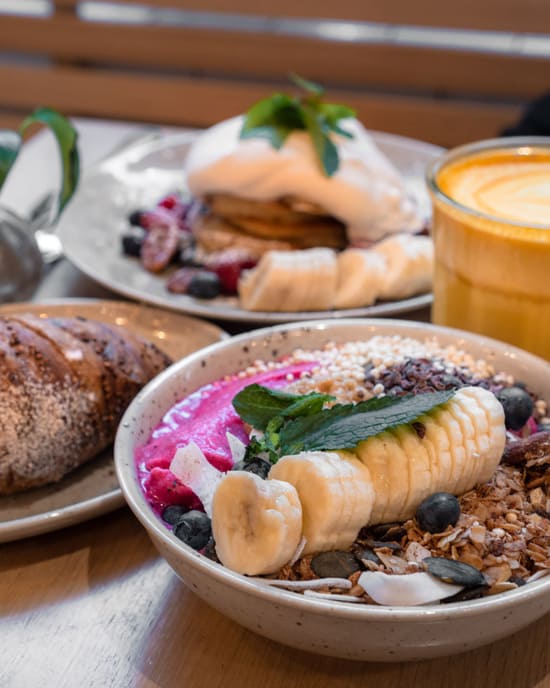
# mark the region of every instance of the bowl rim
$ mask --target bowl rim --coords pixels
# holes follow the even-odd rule
[[[312,598],[260,582],[258,578],[241,575],[211,560],[177,539],[175,535],[163,525],[146,500],[136,475],[132,436],[132,427],[150,396],[154,397],[169,380],[208,357],[226,349],[286,331],[303,330],[325,331],[343,329],[350,326],[407,329],[434,336],[441,335],[462,339],[466,352],[468,343],[493,350],[498,354],[521,360],[530,365],[548,368],[549,364],[542,358],[501,341],[455,328],[414,321],[379,318],[347,318],[336,320],[302,321],[265,327],[240,334],[210,345],[190,354],[163,371],[143,388],[134,399],[123,416],[116,435],[114,448],[115,468],[123,495],[131,510],[145,528],[177,557],[189,560],[219,582],[274,603],[291,607],[299,611],[324,615],[328,613],[341,619],[382,621],[387,620],[445,620],[462,619],[499,611],[509,611],[526,602],[550,592],[550,574],[512,590],[479,599],[428,606],[393,606],[363,605]],[[411,333],[401,336],[415,336]]]

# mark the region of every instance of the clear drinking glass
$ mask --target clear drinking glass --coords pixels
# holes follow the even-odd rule
[[[480,333],[508,342],[550,360],[550,137],[516,137],[489,140],[459,147],[448,152],[432,164],[426,175],[434,209],[433,230],[435,246],[434,301],[432,315],[434,322]]]
[[[41,278],[43,266],[43,260],[36,241],[33,228],[28,220],[19,217],[8,209],[0,207],[0,303],[23,301],[31,298]]]

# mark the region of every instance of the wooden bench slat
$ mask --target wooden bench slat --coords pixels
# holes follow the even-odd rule
[[[272,92],[266,86],[247,82],[167,77],[155,77],[111,70],[98,70],[90,71],[73,67],[53,66],[49,68],[0,66],[0,93],[10,92],[10,106],[25,111],[39,104],[46,104],[58,108],[69,115],[92,116],[188,126],[207,126],[247,109],[252,103]],[[334,91],[334,98],[357,109],[359,118],[370,128],[397,133],[447,146],[496,135],[502,127],[514,121],[518,115],[518,107],[454,100],[438,100],[429,98],[360,94],[350,91]],[[14,82],[19,86],[13,90]]]
[[[59,16],[48,20],[17,17],[3,17],[1,24],[1,45],[4,50],[51,57],[64,60],[86,60],[97,64],[167,68],[230,76],[246,76],[259,79],[284,81],[289,73],[293,71],[328,85],[345,83],[350,87],[415,90],[443,94],[456,93],[516,99],[529,99],[543,92],[548,86],[549,60],[447,50],[434,51],[423,48],[386,45],[338,43],[304,38],[181,28],[126,26],[82,22],[73,17]]]
[[[388,23],[392,24],[532,33],[550,33],[550,4],[545,0],[463,0],[459,2],[447,2],[440,0],[370,0],[340,0],[336,3],[325,0],[279,0],[275,3],[270,0],[234,0],[230,3],[225,0],[142,0],[139,4],[167,8],[176,8],[199,11],[254,15],[269,17],[320,18]],[[59,8],[74,8],[80,0],[55,0]],[[136,0],[115,0],[122,4],[136,4]]]

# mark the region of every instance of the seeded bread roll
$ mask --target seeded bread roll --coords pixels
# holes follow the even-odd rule
[[[0,495],[7,495],[60,480],[66,474],[95,456],[112,442],[121,416],[134,396],[152,378],[170,364],[170,359],[153,344],[119,327],[81,318],[42,318],[26,314],[0,318]]]

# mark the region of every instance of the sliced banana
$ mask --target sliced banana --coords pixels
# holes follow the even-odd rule
[[[368,469],[350,452],[303,452],[281,458],[270,470],[268,482],[274,479],[285,481],[293,485],[297,489],[303,512],[303,534],[306,540],[304,554],[350,547],[361,528],[369,522],[374,498],[373,484]]]
[[[245,272],[239,281],[238,288],[241,305],[244,309],[254,311],[286,311],[290,312],[303,311],[330,310],[333,306],[337,280],[337,263],[334,250],[324,248],[315,248],[301,251],[271,251],[263,256],[255,268]]]
[[[478,387],[466,387],[457,391],[447,403],[418,418],[418,422],[422,427],[403,426],[382,433],[359,443],[356,452],[360,460],[368,467],[374,487],[374,503],[370,520],[372,524],[403,520],[412,516],[422,501],[433,492],[444,491],[459,495],[471,489],[475,484],[487,481],[493,474],[504,450],[506,435],[502,407],[493,393]]]
[[[402,448],[408,459],[408,475],[410,487],[407,501],[400,504],[400,512],[398,518],[388,519],[388,513],[385,514],[385,520],[404,520],[414,515],[418,506],[424,499],[437,490],[434,475],[437,470],[437,463],[428,451],[427,443],[418,435],[416,430],[410,426],[402,426],[395,429]],[[399,508],[397,503],[395,508]]]
[[[387,264],[386,273],[380,294],[380,298],[389,299],[400,299],[430,291],[432,287],[433,265],[433,243],[431,237],[406,234],[396,234],[376,244],[372,250],[385,257]]]
[[[506,442],[506,432],[503,407],[493,393],[478,386],[467,386],[458,391],[459,399],[464,399],[465,405],[470,399],[472,403],[467,405],[476,427],[476,439],[480,456],[477,473],[472,488],[475,484],[487,482],[493,475],[502,457]],[[474,402],[484,412],[487,422],[487,426],[474,410]]]
[[[383,520],[382,516],[390,499],[391,483],[389,469],[389,460],[388,445],[392,444],[392,440],[389,432],[385,432],[358,443],[355,452],[362,464],[368,468],[374,491],[374,500],[370,520],[371,523],[381,523]]]
[[[212,506],[212,529],[218,557],[225,566],[241,574],[258,575],[273,573],[277,571],[289,561],[299,545],[302,535],[302,508],[296,489],[288,483],[277,480],[264,480],[249,472],[241,471],[229,471],[221,481],[214,495]]]
[[[338,254],[338,279],[334,307],[340,309],[362,307],[372,305],[381,293],[386,267],[386,257],[369,249],[348,249]]]

